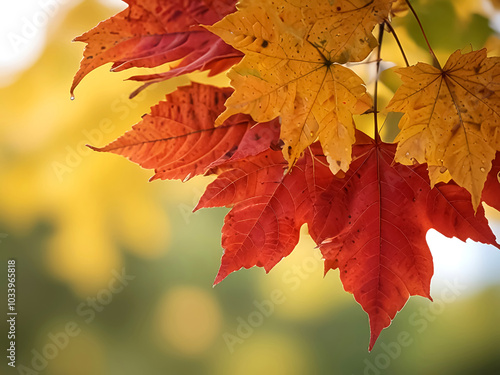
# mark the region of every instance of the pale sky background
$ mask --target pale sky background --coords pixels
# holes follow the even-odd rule
[[[73,7],[79,4],[83,0],[19,0],[17,1],[2,1],[0,5],[0,87],[6,86],[14,81],[19,73],[33,65],[43,52],[48,32],[57,28],[58,23],[64,19],[64,15]],[[120,9],[125,8],[126,4],[120,0],[98,0],[102,3]]]
[[[31,67],[41,55],[43,51],[48,32],[55,29],[57,25],[64,18],[64,14],[74,6],[78,4],[83,0],[19,0],[17,1],[3,1],[0,6],[0,87],[4,87],[15,82],[16,78],[25,70]],[[470,241],[466,244],[456,239],[448,239],[432,229],[427,235],[435,263],[435,273],[433,280],[431,293],[437,296],[440,289],[446,287],[446,281],[458,280],[468,288],[466,294],[473,292],[490,283],[500,283],[500,251],[492,246],[478,245]],[[492,27],[500,32],[500,12],[495,13],[490,9],[486,9],[492,20]],[[126,4],[119,0],[99,0],[120,10],[124,8]],[[500,238],[500,223],[496,222],[493,226],[494,233]]]

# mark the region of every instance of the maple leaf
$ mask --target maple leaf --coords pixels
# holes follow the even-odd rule
[[[241,60],[242,56],[239,52],[234,49],[215,36],[213,37],[203,34],[203,39],[200,40],[200,35],[191,32],[188,40],[178,47],[182,54],[189,50],[189,52],[177,66],[167,72],[152,74],[133,76],[128,79],[141,82],[146,82],[131,93],[130,98],[134,97],[149,86],[172,78],[198,70],[202,71],[209,70],[208,77],[212,76],[225,71]],[[169,60],[174,58],[173,51],[178,48],[176,47],[169,52]]]
[[[210,70],[210,74],[217,74],[227,69],[241,59],[241,54],[204,29],[199,24],[212,24],[234,10],[235,1],[215,0],[176,0],[167,2],[160,0],[123,0],[130,6],[74,40],[87,43],[79,69],[75,76],[70,90],[72,95],[76,87],[89,72],[106,63],[113,62],[112,71],[119,71],[134,67],[154,67],[174,61],[181,60],[177,66],[165,73],[136,76],[129,78],[135,80],[157,82],[198,70]],[[133,96],[149,85],[149,83],[134,91]]]
[[[313,218],[311,199],[323,184],[325,188],[332,176],[330,171],[324,165],[313,162],[309,153],[302,158],[289,173],[285,173],[288,166],[281,152],[269,149],[266,151],[248,158],[226,163],[217,168],[218,178],[208,186],[195,209],[222,206],[232,207],[225,220],[222,232],[222,245],[225,249],[220,268],[214,283],[219,283],[230,273],[243,267],[248,268],[255,266],[263,267],[268,272],[284,257],[291,253],[298,241],[300,228],[307,220]]]
[[[282,145],[279,139],[280,128],[279,121],[275,120],[267,123],[258,123],[252,126],[244,135],[237,146],[207,166],[205,174],[211,174],[216,173],[218,167],[224,164],[240,160],[257,155],[271,148],[275,150],[280,149]]]
[[[186,180],[196,175],[203,174],[211,164],[230,158],[235,152],[241,153],[245,156],[260,152],[262,148],[268,148],[277,136],[277,123],[256,125],[247,115],[235,115],[218,128],[213,127],[215,119],[223,109],[224,100],[228,98],[233,89],[221,88],[193,83],[192,85],[178,88],[178,90],[167,96],[167,100],[151,108],[151,113],[147,115],[129,131],[103,148],[91,147],[95,151],[110,152],[124,156],[148,169],[155,169],[155,175],[150,179],[177,179]],[[260,141],[258,147],[253,143],[256,138]]]
[[[399,124],[401,131],[395,141],[399,142],[395,161],[406,164],[411,164],[415,161],[428,164],[432,184],[442,181],[446,182],[451,178],[471,193],[474,208],[480,204],[481,192],[491,167],[491,161],[500,147],[500,57],[486,57],[486,49],[463,54],[459,50],[452,54],[442,70],[424,63],[395,70],[401,75],[403,83],[387,107],[388,111],[401,112],[405,113]]]
[[[437,185],[431,190],[425,165],[393,165],[395,145],[376,142],[359,132],[353,151],[355,158],[344,178],[335,177],[326,166],[326,160],[317,142],[296,164],[290,173],[283,174],[288,165],[279,151],[270,150],[246,159],[224,164],[216,171],[218,177],[207,189],[196,208],[220,206],[233,207],[226,217],[222,232],[222,243],[224,253],[215,283],[220,282],[230,273],[241,268],[262,267],[268,272],[284,257],[291,253],[298,240],[300,227],[307,222],[311,236],[319,246],[325,260],[325,272],[338,267],[345,290],[351,293],[369,315],[371,331],[370,351],[383,328],[387,327],[398,311],[403,307],[410,295],[419,295],[430,298],[430,281],[433,274],[432,256],[424,238],[428,229],[434,228],[449,237],[454,236],[464,241],[468,238],[498,246],[480,206],[475,216],[468,192],[454,183]],[[494,198],[493,207],[500,208],[499,198]],[[497,192],[498,186],[492,186],[490,190]]]
[[[347,171],[351,158],[351,146],[355,140],[355,128],[352,115],[363,113],[371,107],[371,99],[366,92],[363,82],[354,72],[338,64],[350,61],[359,61],[365,58],[377,44],[371,32],[374,26],[388,18],[392,0],[355,1],[339,0],[333,5],[327,0],[289,2],[282,0],[272,2],[243,0],[238,5],[238,11],[228,16],[208,29],[245,54],[243,60],[229,71],[228,75],[236,92],[226,102],[226,111],[218,118],[217,125],[235,113],[248,113],[259,123],[281,116],[281,137],[285,144],[283,152],[290,165],[294,165],[307,147],[319,138],[334,174],[340,170]]]
[[[432,258],[425,239],[427,230],[433,228],[449,237],[456,237],[464,241],[468,238],[499,247],[480,206],[475,216],[468,191],[454,184],[438,184],[431,190],[425,165],[415,165],[407,166],[393,162],[396,145],[375,142],[365,135],[354,149],[355,159],[344,179],[335,178],[316,204],[316,216],[311,226],[311,235],[319,245],[325,260],[325,270],[339,268],[344,288],[351,293],[369,315],[371,332],[370,351],[382,329],[388,326],[395,315],[404,305],[410,295],[418,295],[430,298],[430,280],[433,274]],[[498,198],[491,202],[495,208],[500,209]],[[492,186],[491,194],[497,194],[498,186]]]

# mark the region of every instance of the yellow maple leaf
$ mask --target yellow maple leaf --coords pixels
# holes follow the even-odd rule
[[[289,1],[243,0],[238,5],[238,12],[229,15],[208,29],[218,35],[227,43],[245,53],[244,59],[227,73],[236,92],[226,101],[226,111],[218,118],[216,126],[232,115],[238,113],[249,113],[257,122],[264,122],[280,116],[282,121],[281,137],[285,145],[284,154],[291,167],[310,144],[319,139],[328,158],[332,170],[335,174],[340,170],[347,171],[351,160],[351,145],[355,142],[353,114],[362,114],[373,105],[362,80],[353,72],[339,64],[349,61],[361,61],[378,45],[372,33],[374,26],[387,18],[391,8],[392,0],[336,0],[299,0]]]
[[[487,58],[485,49],[464,54],[457,50],[452,54],[442,70],[424,63],[396,70],[402,77],[403,83],[387,107],[388,111],[401,112],[405,113],[399,124],[401,131],[395,141],[399,142],[395,160],[404,164],[410,164],[415,161],[429,164],[429,173],[432,185],[442,181],[447,182],[451,178],[471,193],[473,205],[476,209],[479,204],[483,187],[491,167],[491,162],[500,147],[500,58],[496,57]]]

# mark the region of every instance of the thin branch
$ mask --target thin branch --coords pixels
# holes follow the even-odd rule
[[[374,91],[374,135],[375,143],[377,144],[381,141],[379,133],[378,124],[378,85],[379,77],[378,77],[380,69],[381,57],[381,51],[383,39],[384,31],[385,24],[388,22],[384,21],[383,23],[379,25],[379,29],[378,42],[379,45],[377,51],[376,75]]]
[[[441,66],[429,42],[427,37],[420,20],[417,14],[411,4],[409,0],[405,0],[413,14],[418,23],[423,35],[429,49],[430,54],[433,58],[435,66],[442,70]]]
[[[385,22],[386,26],[388,27],[396,42],[401,52],[407,68],[410,64],[409,63],[403,48],[401,43],[397,35],[395,30],[389,22]]]

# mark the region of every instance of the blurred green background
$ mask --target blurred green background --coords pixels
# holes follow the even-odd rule
[[[104,67],[92,73],[77,87],[75,101],[69,100],[69,88],[81,58],[83,45],[70,40],[125,7],[118,1],[72,0],[52,0],[56,8],[33,8],[17,18],[9,14],[9,4],[1,4],[1,23],[12,25],[2,29],[2,66],[0,94],[0,293],[2,311],[7,311],[6,288],[7,259],[17,259],[17,369],[9,368],[4,355],[0,367],[0,374],[100,375],[175,374],[287,375],[310,374],[500,374],[500,252],[494,248],[431,236],[437,271],[431,288],[435,303],[414,296],[388,329],[382,333],[374,350],[368,354],[369,329],[367,316],[350,295],[344,292],[335,271],[324,277],[320,256],[305,231],[298,248],[267,275],[260,269],[238,271],[215,288],[211,287],[221,258],[220,233],[226,209],[214,209],[191,213],[207,181],[201,177],[184,184],[176,181],[146,182],[152,174],[118,156],[94,153],[84,147],[86,143],[102,146],[124,133],[168,93],[191,79],[209,83],[204,74],[195,74],[149,88],[133,100],[127,98],[138,84],[122,81],[136,72],[111,73]],[[428,1],[413,2],[442,64],[454,49],[477,49],[487,45],[494,55],[500,53],[492,22],[498,15],[490,1]],[[411,63],[430,60],[412,15],[393,21]],[[381,94],[385,102],[399,83],[395,75],[388,70],[382,74]],[[402,65],[401,54],[388,34],[383,48],[383,59]],[[4,353],[8,347],[6,319],[2,317],[0,342]],[[39,22],[32,35],[25,22]],[[498,213],[488,209],[490,218],[498,220]],[[9,52],[21,59],[9,63]],[[498,221],[491,224],[499,235]],[[25,39],[11,39],[14,32]]]

